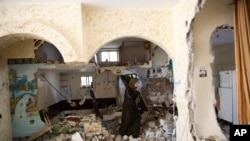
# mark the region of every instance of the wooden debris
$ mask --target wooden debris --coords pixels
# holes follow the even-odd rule
[[[45,120],[46,127],[42,129],[38,132],[32,136],[27,139],[27,141],[31,141],[41,136],[47,132],[49,131],[52,132],[51,128],[52,129],[51,123],[46,113],[43,113],[44,117],[44,122]]]

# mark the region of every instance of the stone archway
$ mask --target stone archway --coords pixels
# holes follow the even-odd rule
[[[0,35],[1,43],[2,43],[1,47],[6,47],[10,43],[14,43],[12,42],[18,41],[29,38],[34,39],[39,39],[47,41],[53,44],[54,44],[63,56],[65,62],[72,62],[77,60],[77,56],[74,50],[74,49],[64,37],[64,36],[54,29],[46,25],[37,22],[27,21],[20,21],[16,22],[13,21],[9,22],[5,22],[5,23],[1,25]]]
[[[159,106],[164,103],[164,107],[165,105],[167,109],[171,110],[175,107],[173,103],[170,103],[169,99],[172,100],[173,92],[172,88],[174,83],[169,82],[171,81],[168,76],[162,75],[161,76],[162,72],[167,72],[167,64],[169,60],[173,56],[169,56],[163,47],[154,42],[152,42],[144,38],[140,38],[136,37],[126,36],[127,37],[122,37],[115,40],[109,41],[112,43],[107,43],[103,45],[101,49],[106,47],[110,45],[112,47],[116,46],[117,47],[121,46],[121,49],[123,46],[123,55],[127,55],[129,49],[129,57],[132,58],[137,57],[138,64],[134,62],[134,61],[130,59],[125,57],[125,58],[129,60],[126,67],[125,71],[122,71],[122,75],[128,75],[135,74],[139,79],[140,90],[146,102],[150,107],[154,104],[159,104]],[[125,84],[122,81],[121,77],[119,77],[119,92],[117,92],[118,105],[121,106],[124,99]],[[151,59],[152,62],[147,65],[143,65],[146,63],[141,60],[141,55],[145,50],[145,57],[148,53],[152,53],[151,57],[146,56]],[[175,128],[175,122],[173,122],[173,118],[169,119],[166,118],[166,122],[168,119],[168,126],[174,124],[171,127]],[[176,110],[173,110],[174,112],[170,114],[168,110],[160,114],[164,113],[168,118],[175,114]],[[145,42],[151,43],[152,48],[149,49],[142,44]],[[156,115],[151,113],[157,112],[157,108],[149,110],[150,115]],[[156,92],[158,97],[156,101],[152,101],[153,97]],[[147,76],[148,69],[153,75]],[[112,69],[116,70],[114,66],[111,68],[104,68],[107,69]],[[137,48],[137,51],[132,51],[132,48]],[[169,130],[169,134],[172,134],[173,130]],[[152,72],[154,68],[155,70],[154,75]],[[157,82],[157,85],[154,85],[154,82]],[[117,66],[118,69],[122,66]],[[155,73],[159,76],[154,76]],[[159,122],[156,119],[155,123]],[[100,53],[98,49],[97,54]],[[149,87],[154,89],[148,89]],[[175,136],[175,133],[173,133],[173,136]],[[128,68],[131,66],[133,68]],[[145,121],[150,121],[149,119]],[[160,82],[160,87],[159,85]]]

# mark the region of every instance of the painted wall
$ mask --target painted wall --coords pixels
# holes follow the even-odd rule
[[[210,65],[213,61],[213,56],[210,52],[211,48],[210,41],[211,36],[216,27],[223,25],[228,25],[233,26],[233,7],[228,5],[227,1],[208,0],[204,6],[203,10],[199,13],[197,15],[194,22],[194,79],[195,89],[194,87],[196,104],[195,113],[195,121],[197,129],[198,135],[201,137],[207,137],[211,135],[216,135],[224,139],[226,138],[222,133],[219,126],[218,127],[217,121],[215,116],[214,103],[214,91],[212,81],[212,70]],[[199,77],[199,71],[201,67],[207,69],[207,77]]]
[[[18,64],[14,65],[8,65],[9,71],[9,79],[10,77],[9,84],[10,105],[11,109],[12,133],[13,138],[18,137],[24,137],[31,136],[39,131],[43,128],[45,127],[45,123],[41,121],[41,119],[36,105],[37,103],[37,96],[38,92],[37,83],[37,79],[35,73],[40,69],[38,68],[44,67],[44,64]]]

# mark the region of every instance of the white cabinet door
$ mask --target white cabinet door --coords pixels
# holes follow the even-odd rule
[[[218,112],[218,117],[229,122],[232,122],[233,112],[233,105],[232,101],[233,95],[232,97],[233,90],[230,88],[219,88],[220,104],[220,110]]]

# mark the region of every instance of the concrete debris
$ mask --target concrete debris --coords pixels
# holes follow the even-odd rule
[[[227,141],[220,138],[217,136],[210,136],[200,141]]]
[[[79,133],[80,132],[77,132],[73,134],[71,138],[72,141],[84,141]]]
[[[131,136],[123,136],[119,135],[119,127],[121,123],[121,112],[119,108],[115,107],[108,107],[111,109],[106,109],[102,111],[103,119],[98,118],[92,113],[85,115],[81,114],[79,115],[75,114],[63,117],[63,118],[59,116],[56,118],[60,118],[59,122],[53,124],[52,132],[47,133],[40,137],[40,140],[47,141],[54,141],[58,140],[63,141],[123,141],[175,141],[175,136],[173,132],[175,128],[173,115],[165,108],[159,107],[152,107],[148,109],[148,111],[143,113],[142,116],[141,134],[139,138],[134,138]]]

